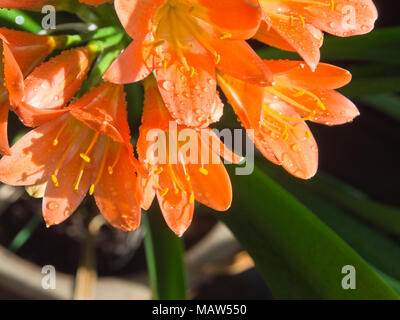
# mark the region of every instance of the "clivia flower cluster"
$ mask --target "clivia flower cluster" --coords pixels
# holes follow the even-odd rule
[[[245,128],[254,131],[252,139],[264,156],[297,177],[308,180],[316,173],[318,162],[318,148],[306,121],[335,125],[347,123],[359,115],[357,108],[336,90],[351,81],[350,72],[319,61],[324,32],[340,36],[364,34],[372,30],[378,14],[371,0],[79,0],[79,6],[104,4],[113,7],[127,35],[118,27],[105,27],[86,34],[60,35],[41,35],[0,27],[0,152],[4,155],[0,161],[0,180],[4,183],[17,186],[40,186],[43,190],[43,214],[47,225],[60,224],[74,212],[87,194],[94,196],[100,212],[115,227],[127,231],[136,229],[140,224],[141,209],[148,209],[156,196],[168,226],[180,237],[191,223],[196,200],[218,211],[228,210],[232,200],[232,190],[229,176],[222,162],[205,164],[200,160],[190,164],[181,159],[181,144],[167,143],[165,153],[175,150],[178,155],[177,163],[155,163],[147,135],[153,129],[169,132],[171,121],[176,123],[176,134],[188,128],[206,129],[221,118],[224,106],[217,87],[221,89]],[[131,137],[123,84],[143,81],[145,92],[144,106],[139,138],[134,149]],[[305,61],[262,60],[246,41],[252,38],[285,50],[296,51]],[[34,128],[9,148],[7,135],[7,122],[9,110],[14,111],[25,125]],[[0,8],[14,9],[18,8],[33,9],[48,3],[63,11],[68,0],[0,0]],[[215,154],[212,143],[198,135],[194,140],[207,152]],[[223,150],[216,155],[225,156],[230,153],[220,141]],[[231,155],[232,162],[240,162],[240,157]],[[219,139],[210,133],[211,142]]]

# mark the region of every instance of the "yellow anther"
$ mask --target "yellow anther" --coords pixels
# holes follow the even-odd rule
[[[58,132],[57,132],[56,136],[53,141],[53,146],[57,146],[59,142],[59,139],[58,139],[62,133],[69,123],[69,120],[66,120],[62,125]]]
[[[208,170],[202,167],[199,169],[200,173],[202,173],[204,175],[208,175],[209,174]]]
[[[216,56],[215,64],[218,65],[219,64],[221,60],[221,57],[218,53]]]
[[[298,97],[304,96],[303,95],[307,92],[304,90],[302,90],[298,92],[293,95],[293,96],[297,98]]]
[[[164,69],[166,69],[168,65],[167,61],[165,60],[163,60],[163,65]]]
[[[190,73],[190,78],[192,78],[195,74],[195,69],[192,65]]]
[[[108,166],[107,170],[110,176],[111,175],[112,175],[114,171],[112,170],[114,169],[110,166]]]
[[[90,163],[91,162],[91,158],[85,154],[84,153],[80,153],[80,157],[87,163]]]
[[[161,166],[159,169],[154,172],[154,175],[160,175],[164,170]]]
[[[192,204],[193,204],[195,200],[195,196],[194,193],[191,193],[189,200],[189,203]]]
[[[93,196],[92,195],[94,194],[95,186],[93,183],[90,187],[89,191],[89,195]]]
[[[118,162],[120,158],[121,152],[121,148],[119,148],[116,156],[112,165],[107,167],[109,175],[112,175],[114,171],[114,169],[118,163]]]
[[[187,174],[186,179],[188,182],[191,180],[191,177],[188,175]]]
[[[311,138],[311,131],[307,130],[306,133],[306,138],[307,140]]]
[[[232,38],[232,34],[230,33],[225,33],[219,37],[221,38],[219,39],[223,40],[227,39]]]
[[[177,187],[174,191],[174,194],[177,195],[178,195],[180,191]]]
[[[79,186],[84,173],[84,169],[85,165],[84,162],[81,166],[78,176],[78,177],[74,186],[74,190],[76,191],[79,190]]]
[[[56,175],[53,174],[51,177],[53,183],[55,187],[58,187],[59,186],[59,182]]]
[[[169,192],[169,188],[165,188],[161,194],[160,195],[161,197],[165,197]]]
[[[324,112],[326,110],[326,106],[319,100],[317,100],[317,104]]]
[[[301,22],[303,27],[305,27],[306,23],[305,25],[305,20],[303,16],[301,15],[299,15],[299,18]]]
[[[335,11],[335,4],[334,0],[331,0],[331,11]]]

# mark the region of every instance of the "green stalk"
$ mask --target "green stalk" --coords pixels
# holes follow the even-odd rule
[[[182,239],[177,237],[167,226],[162,216],[158,207],[154,207],[149,213],[144,215],[145,237],[144,243],[149,274],[153,295],[153,299],[168,300],[180,300],[187,299],[186,284],[186,275],[184,259],[184,245]]]
[[[108,26],[110,27],[105,27],[97,30],[93,32],[83,33],[85,34],[79,34],[60,36],[58,37],[65,37],[66,39],[64,45],[66,47],[68,47],[81,44],[87,42],[91,40],[101,40],[101,39],[113,36],[113,35],[118,36],[118,34],[121,35],[122,33],[120,28],[112,26]]]
[[[9,250],[15,252],[19,250],[29,239],[33,233],[39,225],[42,220],[39,216],[35,215],[34,215],[25,226],[14,238],[9,247]]]
[[[123,48],[121,45],[117,47],[109,50],[101,55],[96,63],[92,69],[90,75],[86,80],[81,87],[77,96],[79,97],[90,90],[90,88],[96,86],[101,80],[102,76],[115,59],[119,56]]]
[[[16,27],[23,29],[24,31],[28,31],[35,34],[39,33],[42,29],[41,25],[34,20],[30,15],[25,12],[21,10],[16,9],[10,10],[4,9],[0,9],[0,19],[4,20],[10,23]],[[17,22],[19,18],[21,22],[23,21],[23,23],[18,23]]]

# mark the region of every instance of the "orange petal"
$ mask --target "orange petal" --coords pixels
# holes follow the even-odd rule
[[[254,35],[258,28],[261,21],[261,11],[256,0],[197,0],[198,5],[194,5],[191,14],[214,25],[219,31],[222,36],[225,34],[229,34],[231,39],[249,39]]]
[[[175,176],[179,177],[180,175],[174,164],[173,166],[163,165],[164,170],[159,176],[159,184],[162,188],[157,190],[157,196],[160,207],[165,220],[171,230],[180,237],[181,237],[190,225],[192,221],[194,210],[194,199],[192,194],[188,191],[184,192],[182,190],[177,193],[175,192],[176,186],[174,183],[169,170],[173,170]],[[180,180],[181,184],[187,183],[185,179]],[[164,193],[168,190],[168,193]]]
[[[239,156],[230,150],[220,139],[214,131],[215,130],[209,129],[203,129],[201,133],[201,137],[204,143],[205,143],[210,146],[210,147],[215,153],[219,155],[227,161],[231,163],[237,164],[241,163],[244,159],[243,157]]]
[[[50,226],[62,223],[71,216],[78,207],[85,197],[89,189],[92,178],[93,163],[89,164],[85,168],[81,179],[79,183],[79,189],[75,191],[75,185],[80,172],[83,160],[76,153],[71,160],[61,169],[57,176],[58,186],[56,187],[52,181],[48,181],[42,205],[43,216],[47,226]]]
[[[28,32],[12,30],[5,28],[0,28],[0,38],[3,42],[4,47],[8,48],[10,53],[17,64],[19,70],[25,76],[31,72],[35,67],[45,60],[48,55],[53,51],[57,43],[56,38],[50,36],[40,35],[36,35]],[[5,65],[7,65],[8,60],[5,56]]]
[[[259,29],[255,35],[254,38],[264,43],[277,48],[288,51],[295,51],[295,49],[279,34],[268,24],[264,21],[262,21],[262,22]]]
[[[4,156],[0,161],[0,180],[4,183],[17,186],[26,185],[33,185],[43,181],[47,180],[54,171],[58,163],[60,158],[71,140],[71,136],[66,129],[59,137],[59,143],[56,148],[53,145],[54,139],[66,118],[65,116],[47,123],[31,131],[22,137],[11,149],[11,156]]]
[[[4,102],[0,103],[0,153],[2,155],[10,155],[10,149],[8,139],[8,133],[7,129],[8,125],[8,119],[9,105],[8,100]]]
[[[264,88],[247,83],[234,78],[226,74],[218,73],[218,83],[230,103],[239,117],[245,127],[249,129],[258,127],[261,116],[264,94]]]
[[[142,41],[136,41],[134,40],[128,47],[113,63],[106,72],[103,77],[107,81],[119,84],[124,84],[136,82],[144,79],[153,71],[153,62],[151,50],[153,49],[152,45],[144,45]]]
[[[32,126],[40,125],[43,121],[43,113],[47,116],[45,120],[48,121],[53,113],[55,118],[62,112],[61,108],[67,104],[75,94],[81,85],[89,70],[93,57],[87,48],[78,48],[63,52],[58,56],[36,68],[24,81],[24,90],[23,95],[20,101],[16,101],[15,110],[25,125]]]
[[[142,117],[142,122],[141,131],[143,131],[142,137],[148,129],[159,129],[164,131],[168,131],[169,127],[169,122],[173,120],[166,107],[159,92],[158,85],[156,81],[153,76],[149,76],[151,77],[146,78],[144,82],[145,92],[144,105]]]
[[[308,6],[304,8],[304,17],[307,22],[324,31],[339,36],[349,36],[363,34],[370,32],[374,28],[374,24],[378,16],[376,8],[372,0],[334,0],[334,10],[332,10],[330,6]]]
[[[351,101],[341,94],[335,91],[331,90],[313,90],[312,92],[322,100],[326,109],[325,111],[319,111],[311,120],[311,121],[331,126],[344,124],[350,122],[355,118],[359,116],[360,114],[357,108]]]
[[[218,74],[218,82],[229,102],[238,116],[243,126],[248,130],[254,130],[253,134],[249,134],[249,138],[257,142],[257,147],[267,159],[276,164],[280,163],[279,162],[270,146],[263,138],[263,134],[261,130],[259,130],[262,111],[264,100],[264,88],[252,85],[242,81],[233,78],[225,74]]]
[[[231,206],[232,198],[232,190],[230,178],[224,166],[218,156],[205,144],[200,142],[203,155],[203,159],[207,157],[211,160],[207,163],[201,164],[200,158],[197,164],[191,163],[187,165],[187,173],[190,177],[191,184],[193,189],[196,200],[213,209],[219,211],[226,211]]]
[[[189,71],[179,58],[174,56],[172,51],[169,52],[173,57],[165,68],[162,66],[156,66],[156,77],[161,95],[171,115],[178,123],[195,127],[204,127],[217,120],[215,114],[223,115],[218,111],[223,108],[222,104],[217,100],[215,73],[215,64],[213,59],[204,49],[197,54],[190,52],[185,53],[185,57],[190,70]]]
[[[146,211],[149,210],[156,194],[155,189],[154,180],[150,174],[144,170],[139,170],[137,179],[138,179],[137,195],[137,199],[140,199],[140,204],[142,208]]]
[[[307,88],[324,89],[335,89],[343,87],[350,82],[352,77],[350,72],[344,69],[325,63],[319,63],[314,72],[305,66],[303,62],[299,61],[280,60],[276,61],[272,60],[266,60],[265,63],[275,74],[279,74],[279,79],[284,79],[289,81],[294,85]],[[297,68],[293,66],[297,64]]]
[[[137,180],[135,172],[135,168],[132,164],[127,150],[123,149],[121,152],[120,158],[111,175],[106,171],[104,171],[98,184],[96,185],[94,193],[95,199],[100,211],[107,221],[113,226],[119,229],[126,231],[134,230],[138,228],[140,224],[141,212],[140,205],[135,196],[137,184]]]
[[[323,33],[318,29],[311,25],[307,24],[303,26],[300,22],[291,24],[286,21],[276,17],[271,16],[269,21],[274,31],[284,39],[288,44],[292,48],[299,53],[299,54],[311,68],[313,70],[315,69],[320,59],[320,48],[323,42]]]
[[[69,106],[70,111],[73,116],[94,130],[109,136],[117,142],[125,142],[130,140],[130,130],[127,121],[126,104],[123,86],[106,82],[97,87],[94,87],[77,101],[73,103]]]
[[[256,130],[255,139],[255,143],[258,149],[263,150],[263,143],[268,146],[267,150],[272,151],[277,159],[277,163],[283,166],[291,174],[299,178],[308,179],[314,176],[317,171],[318,165],[318,149],[315,141],[306,123],[300,119],[295,121],[286,120],[290,126],[287,130],[287,134],[286,138],[276,134],[266,127],[262,125],[259,130]],[[290,118],[300,118],[294,109],[283,102],[279,102],[272,100],[267,106],[276,112]],[[268,158],[271,155],[267,154]]]
[[[115,0],[114,3],[116,11],[122,25],[130,36],[135,40],[139,41],[143,40],[150,30],[151,26],[151,22],[154,15],[159,7],[166,0]]]
[[[245,41],[237,40],[226,41],[217,39],[210,40],[212,46],[220,56],[220,62],[216,65],[217,69],[234,77],[241,80],[255,85],[264,86],[269,85],[272,81],[272,75],[261,59]]]

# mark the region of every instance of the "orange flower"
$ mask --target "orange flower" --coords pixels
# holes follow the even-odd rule
[[[106,83],[93,89],[69,107],[70,112],[44,124],[31,131],[19,140],[12,148],[12,156],[4,156],[0,161],[0,180],[5,183],[18,186],[23,185],[28,186],[47,182],[42,207],[44,218],[48,226],[61,223],[73,213],[87,194],[94,195],[97,204],[102,214],[114,227],[124,230],[132,230],[138,228],[140,221],[140,207],[135,197],[136,187],[135,161],[131,144],[123,90],[122,86]]]
[[[143,193],[142,197],[142,207],[147,211],[156,193],[164,217],[168,225],[178,236],[182,236],[192,221],[195,200],[218,211],[225,211],[230,207],[232,198],[230,178],[224,166],[216,152],[233,162],[240,162],[241,158],[230,152],[210,129],[202,129],[203,135],[198,131],[177,124],[170,115],[163,102],[154,78],[150,77],[145,80],[145,103],[141,128],[137,147],[140,160],[145,167],[147,173],[141,173],[139,178]],[[153,146],[154,142],[151,135],[162,132],[172,137],[156,151]],[[190,130],[190,142],[182,142],[181,135],[186,130]],[[188,159],[187,149],[188,145],[195,150]],[[216,150],[213,146],[219,146],[220,152]],[[214,159],[205,163],[204,159]]]
[[[9,97],[8,90],[6,90],[7,84],[17,83],[23,81],[24,76],[28,74],[39,64],[56,48],[62,43],[62,37],[40,36],[25,32],[11,30],[4,28],[0,28],[0,132],[1,136],[0,141],[0,154],[9,154],[10,151],[8,143],[7,130],[9,103]]]
[[[351,79],[351,74],[346,70],[327,64],[319,63],[314,73],[303,63],[299,61],[284,61],[264,61],[274,75],[273,86],[263,88],[254,86],[226,75],[219,75],[218,82],[246,129],[254,129],[254,140],[257,147],[270,161],[283,166],[286,170],[297,177],[305,179],[311,178],[317,172],[318,160],[318,149],[315,141],[305,121],[310,121],[328,125],[340,125],[352,120],[360,114],[352,102],[334,90],[347,84]]]
[[[323,41],[323,35],[322,31],[344,37],[366,33],[372,30],[377,17],[377,12],[372,0],[324,0],[312,1],[306,0],[302,1],[292,0],[259,0],[261,6],[265,14],[264,19],[259,31],[256,36],[257,39],[266,43],[286,50],[297,51],[310,66],[314,71],[320,59],[320,53],[319,49]]]
[[[13,79],[8,81],[8,73],[6,69],[6,81],[7,87],[10,93],[10,102],[16,112],[25,125],[30,126],[37,126],[67,111],[63,108],[77,92],[91,67],[91,64],[96,55],[94,51],[88,46],[73,49],[66,51],[39,66],[23,80],[22,76],[12,73],[9,77]]]
[[[115,0],[115,7],[120,20],[127,32],[134,40],[130,45],[112,65],[104,76],[106,80],[116,83],[128,83],[142,80],[154,70],[161,94],[166,105],[172,116],[180,123],[195,127],[206,126],[210,123],[218,120],[213,111],[220,102],[216,90],[215,70],[217,69],[243,80],[260,85],[269,84],[269,72],[258,56],[244,40],[252,37],[259,27],[261,12],[256,0],[140,0]]]

